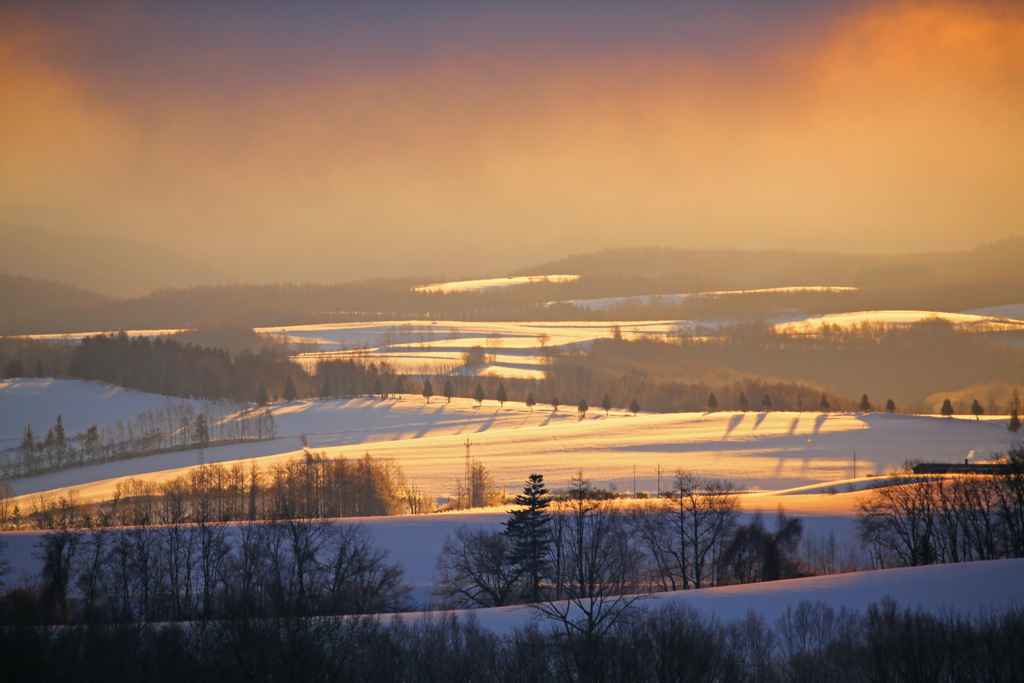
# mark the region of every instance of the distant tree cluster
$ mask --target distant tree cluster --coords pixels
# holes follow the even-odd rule
[[[1004,470],[995,474],[968,474],[940,477],[903,474],[891,477],[859,506],[858,527],[861,540],[870,551],[873,564],[878,567],[907,566],[1024,557],[1024,448],[1018,445],[1009,451],[1003,463]]]
[[[382,516],[408,511],[418,513],[433,511],[433,500],[425,500],[417,488],[407,482],[400,467],[390,461],[367,456],[353,459],[327,457],[309,450],[302,457],[266,468],[251,463],[209,464],[193,468],[186,474],[158,485],[138,479],[128,479],[118,483],[112,500],[98,504],[84,504],[74,492],[58,497],[46,493],[37,495],[23,525],[44,529],[188,523]],[[13,521],[0,519],[0,527],[11,526]]]
[[[103,381],[132,389],[172,396],[255,401],[260,386],[280,387],[282,392],[296,395],[292,376],[306,376],[301,367],[289,359],[270,352],[253,353],[247,350],[233,356],[224,350],[183,344],[172,339],[133,337],[121,333],[87,337],[74,347],[68,373],[73,378]]]

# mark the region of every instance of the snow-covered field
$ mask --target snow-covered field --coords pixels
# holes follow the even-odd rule
[[[976,461],[1006,450],[1014,438],[999,417],[981,420],[885,414],[741,413],[630,414],[619,410],[591,410],[583,419],[573,407],[563,407],[556,413],[543,404],[532,412],[521,403],[485,401],[482,407],[468,399],[426,401],[420,396],[404,395],[400,400],[354,399],[296,401],[273,405],[278,440],[205,449],[205,462],[226,462],[256,458],[266,464],[297,456],[304,436],[313,447],[330,455],[388,457],[401,465],[408,479],[429,495],[442,499],[453,492],[455,478],[462,475],[468,439],[471,455],[485,465],[498,485],[516,491],[531,472],[541,472],[552,487],[562,487],[580,471],[597,486],[629,491],[635,489],[653,493],[667,486],[677,468],[731,480],[747,489],[773,492],[881,473],[911,460],[961,462],[972,450]],[[94,422],[102,426],[131,419],[141,409],[164,402],[161,397],[117,390],[105,384],[66,380],[22,379],[0,383],[0,440],[16,444],[26,423],[43,430],[61,413],[71,435]],[[18,496],[75,487],[87,501],[109,498],[118,480],[129,475],[159,482],[174,477],[198,463],[196,451],[185,451],[67,470],[12,482]],[[840,482],[821,491],[784,493],[785,504],[823,512],[835,509],[858,485]],[[769,511],[778,503],[770,496],[753,505]]]
[[[689,321],[596,322],[561,322],[553,323],[408,321],[410,322],[344,323],[282,327],[258,328],[257,333],[278,336],[296,345],[316,344],[317,351],[300,353],[297,358],[311,368],[321,359],[342,358],[356,354],[385,359],[400,371],[411,374],[447,372],[463,364],[463,353],[479,345],[493,360],[475,370],[481,374],[493,374],[504,377],[541,378],[548,353],[555,351],[562,353],[585,349],[596,339],[609,337],[617,324],[625,337],[647,335],[666,337],[690,328]]]
[[[555,302],[548,302],[547,306],[558,304],[569,304],[587,310],[603,310],[619,306],[677,305],[697,296],[706,297],[719,297],[768,293],[832,292],[855,291],[857,287],[829,286],[792,286],[784,287],[740,290],[727,290],[692,293],[649,295],[643,295],[567,300]]]
[[[390,457],[402,466],[407,477],[432,496],[445,498],[462,472],[468,439],[472,456],[481,460],[499,485],[515,493],[530,472],[542,472],[552,489],[561,487],[580,471],[596,485],[633,490],[654,492],[669,485],[676,468],[729,479],[750,490],[740,498],[746,515],[759,511],[772,515],[779,505],[804,519],[806,537],[834,534],[840,545],[854,543],[853,513],[864,489],[876,483],[870,476],[915,459],[959,462],[972,450],[977,461],[1008,447],[1014,438],[999,418],[981,420],[881,414],[752,413],[679,414],[661,415],[592,411],[583,419],[572,407],[553,413],[548,405],[531,411],[522,405],[454,399],[451,403],[407,395],[400,400],[356,399],[283,403],[273,407],[280,438],[272,441],[205,449],[206,463],[253,459],[267,464],[301,453],[301,436],[330,455]],[[726,620],[754,608],[770,620],[805,598],[859,609],[890,594],[906,605],[972,611],[1005,604],[1024,578],[1024,561],[1016,560],[845,575],[658,595],[641,601],[646,608],[677,600]],[[71,434],[93,423],[103,425],[132,419],[140,410],[161,406],[165,399],[88,381],[21,379],[0,382],[0,436],[6,444],[18,439],[25,422],[44,430],[60,412]],[[435,580],[435,559],[445,538],[460,524],[496,529],[507,517],[506,509],[493,509],[418,516],[363,519],[374,540],[402,564],[417,599],[426,599]],[[85,500],[108,499],[118,481],[131,475],[158,482],[181,474],[197,463],[197,452],[187,451],[81,468],[12,482],[21,505],[30,510],[32,493],[76,489]],[[39,532],[9,532],[2,535],[14,572],[7,583],[16,583],[21,573],[38,571],[34,550]],[[473,612],[484,626],[502,631],[533,618],[530,609],[493,609]]]
[[[939,319],[950,323],[963,330],[972,331],[989,331],[1020,330],[1024,329],[1024,321],[1003,317],[997,317],[967,313],[952,313],[927,311],[885,310],[883,311],[865,311],[813,316],[790,317],[775,324],[776,331],[789,334],[810,333],[826,325],[849,327],[866,323],[893,326],[905,326],[933,319]]]
[[[1024,321],[1024,303],[988,307],[963,311],[963,313],[1022,321]]]
[[[706,615],[725,620],[744,618],[751,609],[771,623],[802,600],[821,601],[833,607],[860,610],[888,596],[896,598],[902,607],[918,607],[934,612],[945,610],[976,615],[1022,604],[1021,586],[1024,581],[1024,558],[852,573],[763,583],[654,594],[636,604],[650,610],[671,603],[682,603]],[[497,529],[507,516],[503,511],[478,511],[422,516],[407,516],[353,520],[365,525],[376,544],[390,551],[389,559],[405,567],[405,579],[413,588],[413,597],[423,602],[430,599],[430,589],[436,582],[435,558],[446,536],[462,523],[471,527]],[[5,579],[9,585],[17,585],[22,576],[38,573],[42,563],[35,551],[41,532],[27,531],[0,533],[0,538],[9,544],[4,553],[14,571]],[[473,616],[483,627],[505,633],[536,618],[536,613],[525,607],[471,610]],[[805,534],[813,534],[826,527],[836,530],[837,541],[850,542],[853,522],[847,517],[817,519],[805,519]],[[460,612],[464,619],[471,611]]]
[[[871,604],[893,596],[903,608],[919,608],[937,614],[945,611],[976,616],[1001,612],[1010,607],[1023,605],[1019,587],[1024,579],[1024,558],[992,561],[891,569],[655,594],[634,603],[640,608],[651,610],[670,604],[683,604],[704,615],[726,621],[745,618],[752,611],[772,624],[790,609],[795,609],[801,601],[822,602],[837,610],[841,608],[862,612]],[[509,633],[537,618],[536,612],[527,607],[473,609],[472,616],[482,626],[498,633]],[[459,615],[465,619],[470,612],[465,610]]]

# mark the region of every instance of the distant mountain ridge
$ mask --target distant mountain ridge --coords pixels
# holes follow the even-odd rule
[[[809,285],[852,286],[867,287],[893,285],[925,285],[948,281],[1015,275],[1024,247],[1024,237],[1012,237],[993,243],[980,245],[969,251],[953,252],[932,252],[894,255],[856,254],[787,250],[702,249],[698,250],[648,247],[618,248],[577,255],[540,264],[514,272],[514,276],[542,275],[548,273],[571,273],[581,275],[661,275],[674,272],[686,272],[692,275],[705,275],[723,285],[746,288]]]
[[[42,229],[7,225],[0,227],[0,242],[3,246],[4,257],[0,265],[0,274],[49,280],[115,297],[139,296],[160,288],[194,286],[200,284],[214,284],[233,280],[226,272],[196,259],[188,258],[154,244],[122,238],[57,232]]]

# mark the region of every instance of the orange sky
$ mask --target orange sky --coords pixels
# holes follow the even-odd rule
[[[530,22],[572,25],[573,18],[515,17],[524,35],[503,33],[501,14],[467,21],[381,32],[389,18],[377,17],[363,45],[357,21],[334,45],[329,25],[297,53],[309,24],[282,25],[258,14],[216,17],[210,30],[196,7],[166,26],[133,5],[113,5],[85,18],[23,8],[0,10],[0,223],[133,236],[189,252],[201,243],[204,256],[258,279],[340,280],[407,273],[493,274],[562,256],[611,246],[776,247],[888,252],[954,249],[1024,233],[1024,7],[1019,3],[850,3],[840,13],[777,25],[750,47],[715,50],[697,40],[668,41],[656,15],[604,49],[598,32],[560,41],[558,34],[530,38]],[[742,15],[720,19],[713,29],[725,37]],[[373,47],[374,30],[396,44]],[[756,37],[756,24],[737,29]]]

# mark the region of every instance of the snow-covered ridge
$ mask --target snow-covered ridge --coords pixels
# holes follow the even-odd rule
[[[768,293],[834,292],[857,291],[857,287],[837,286],[791,286],[783,287],[737,290],[726,290],[673,294],[644,295],[568,300],[547,303],[546,306],[561,304],[573,305],[586,310],[601,310],[619,306],[648,306],[657,304],[666,305],[677,305],[695,297],[719,297]]]
[[[813,332],[826,325],[841,327],[850,327],[867,323],[891,326],[906,326],[937,319],[947,322],[961,329],[993,331],[998,330],[1024,330],[1024,321],[974,314],[908,310],[881,310],[879,311],[864,311],[822,315],[793,317],[775,324],[776,331],[788,334],[796,334]]]
[[[417,286],[412,291],[432,293],[473,292],[487,292],[496,291],[520,285],[544,282],[558,283],[575,281],[579,279],[579,275],[562,274],[561,275],[527,276],[456,281]]]

